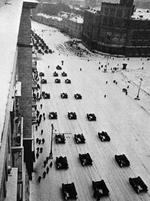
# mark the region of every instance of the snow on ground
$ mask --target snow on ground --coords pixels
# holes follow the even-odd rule
[[[143,58],[142,60],[137,58],[128,60],[123,58],[111,58],[97,54],[89,56],[79,57],[74,52],[70,52],[68,48],[63,44],[71,39],[55,29],[33,22],[32,25],[34,30],[46,41],[49,46],[56,53],[42,56],[38,63],[38,71],[44,71],[48,84],[42,85],[42,90],[51,93],[51,100],[41,100],[37,107],[40,109],[39,104],[43,103],[43,107],[41,111],[46,113],[47,121],[43,121],[37,132],[33,126],[33,133],[35,138],[37,137],[41,138],[40,131],[44,130],[43,136],[46,140],[45,146],[43,144],[44,151],[35,164],[35,172],[33,175],[33,179],[30,184],[30,201],[62,201],[61,188],[62,183],[70,183],[74,181],[78,195],[78,201],[94,201],[92,187],[92,181],[104,179],[109,189],[110,193],[109,197],[102,200],[121,201],[149,201],[150,197],[149,193],[138,195],[131,188],[128,181],[129,177],[140,176],[150,188],[150,149],[149,145],[150,137],[149,110],[150,106],[149,99],[149,61]],[[42,179],[40,185],[37,181],[38,176],[44,172],[43,163],[45,157],[49,155],[50,149],[51,123],[54,123],[55,133],[66,133],[66,144],[62,145],[57,145],[53,140],[53,163],[58,155],[67,156],[69,166],[69,170],[61,171],[56,170],[54,164],[50,171],[46,179]],[[62,71],[58,71],[61,84],[55,84],[53,74],[56,69],[56,65],[61,65],[61,60],[64,60],[63,71],[67,72],[68,76],[72,83],[68,85],[64,83],[65,78],[60,75]],[[131,165],[129,168],[119,168],[114,159],[114,155],[125,153],[130,161]],[[93,166],[89,167],[82,167],[79,162],[78,154],[89,152],[93,160]],[[83,145],[75,145],[73,138],[74,133],[83,133],[87,142]],[[97,133],[102,130],[107,131],[111,138],[111,142],[103,143],[98,139]],[[138,101],[134,100],[137,94],[139,78],[142,76],[143,80],[140,96],[141,100]],[[95,113],[97,120],[96,122],[89,122],[86,118],[86,113]],[[48,113],[53,111],[58,113],[58,119],[52,121],[48,119]],[[68,120],[67,115],[68,111],[76,112],[77,116],[77,120]],[[82,93],[83,100],[74,100],[74,93]],[[65,92],[69,95],[68,99],[60,99],[60,92]],[[123,61],[128,63],[126,72],[121,70]],[[127,86],[129,84],[128,95],[126,95],[122,92],[122,88]],[[100,65],[107,65],[107,72],[103,73],[103,68],[99,70]],[[116,72],[112,73],[110,69],[116,66],[120,68]],[[118,86],[113,83],[114,79],[118,81]],[[144,63],[144,70],[140,69]],[[107,97],[104,98],[105,93]]]

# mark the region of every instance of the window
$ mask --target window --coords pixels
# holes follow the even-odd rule
[[[119,9],[117,11],[117,17],[122,17],[122,11],[123,10]]]

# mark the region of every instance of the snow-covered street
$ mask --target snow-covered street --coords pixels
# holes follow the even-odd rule
[[[81,57],[71,51],[63,44],[70,40],[69,36],[60,33],[57,29],[48,27],[32,21],[32,28],[37,34],[41,36],[54,53],[41,56],[37,62],[37,66],[38,72],[44,72],[47,84],[42,84],[42,90],[50,94],[51,98],[47,100],[42,99],[38,104],[38,110],[42,113],[46,113],[46,120],[43,119],[37,131],[33,125],[33,134],[34,138],[45,138],[45,144],[38,147],[43,147],[43,152],[36,161],[34,165],[35,170],[32,181],[30,183],[30,201],[59,201],[63,200],[61,189],[62,183],[69,183],[74,182],[78,196],[78,201],[92,201],[96,200],[93,196],[92,181],[104,180],[110,192],[109,197],[102,198],[102,200],[121,201],[150,201],[150,196],[149,192],[138,195],[135,193],[129,183],[129,177],[135,177],[140,176],[150,189],[150,115],[150,61],[145,58],[132,58],[129,60],[126,58],[112,58],[98,54],[90,53],[86,54]],[[45,179],[42,178],[40,184],[37,180],[44,172],[43,162],[50,152],[51,132],[51,126],[52,122],[54,126],[54,137],[56,133],[64,133],[66,138],[66,144],[56,144],[53,138],[53,166],[49,168],[49,172]],[[55,159],[59,156],[66,156],[69,164],[69,169],[65,170],[56,170],[55,165]],[[130,162],[130,167],[124,168],[119,167],[114,158],[115,154],[125,154]],[[79,154],[89,153],[93,161],[93,166],[82,167],[79,160]],[[73,136],[78,133],[83,133],[86,140],[86,144],[75,144]],[[101,142],[97,133],[102,131],[106,131],[111,138],[110,142]],[[86,117],[87,113],[95,113],[97,120],[89,122]],[[58,120],[49,120],[48,116],[49,112],[57,112],[58,116]],[[67,112],[76,112],[77,116],[77,120],[69,120],[67,116]],[[58,72],[61,83],[56,85],[53,75],[54,70]],[[140,94],[140,100],[135,100],[139,86],[140,78],[143,78]],[[71,84],[67,84],[63,81],[67,78],[60,76],[63,71],[67,73],[67,77],[71,80]],[[77,93],[82,94],[82,100],[76,100],[73,95]],[[59,95],[63,92],[68,93],[68,99],[62,99]],[[127,62],[127,70],[122,70],[122,63]],[[122,92],[123,87],[128,89],[128,95]],[[57,65],[62,65],[62,70],[56,70]],[[113,67],[119,68],[112,74]],[[104,65],[107,65],[107,72],[104,72]],[[43,129],[43,134],[41,137],[41,129]],[[117,80],[117,85],[112,81]],[[60,64],[63,59],[64,65]],[[43,105],[42,110],[39,104]]]

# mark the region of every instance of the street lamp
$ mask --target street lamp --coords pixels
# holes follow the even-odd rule
[[[50,154],[50,159],[53,159],[52,146],[53,137],[53,133],[54,127],[52,123],[51,126],[51,130],[52,128],[51,133],[51,141]]]
[[[141,88],[141,85],[143,80],[144,79],[140,78],[140,82],[137,95],[135,99],[136,100],[140,100],[139,96]]]

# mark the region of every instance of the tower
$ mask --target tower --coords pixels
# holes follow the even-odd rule
[[[86,7],[95,7],[96,5],[96,0],[86,0]]]
[[[132,7],[134,2],[134,0],[120,0],[120,5],[128,7]]]

